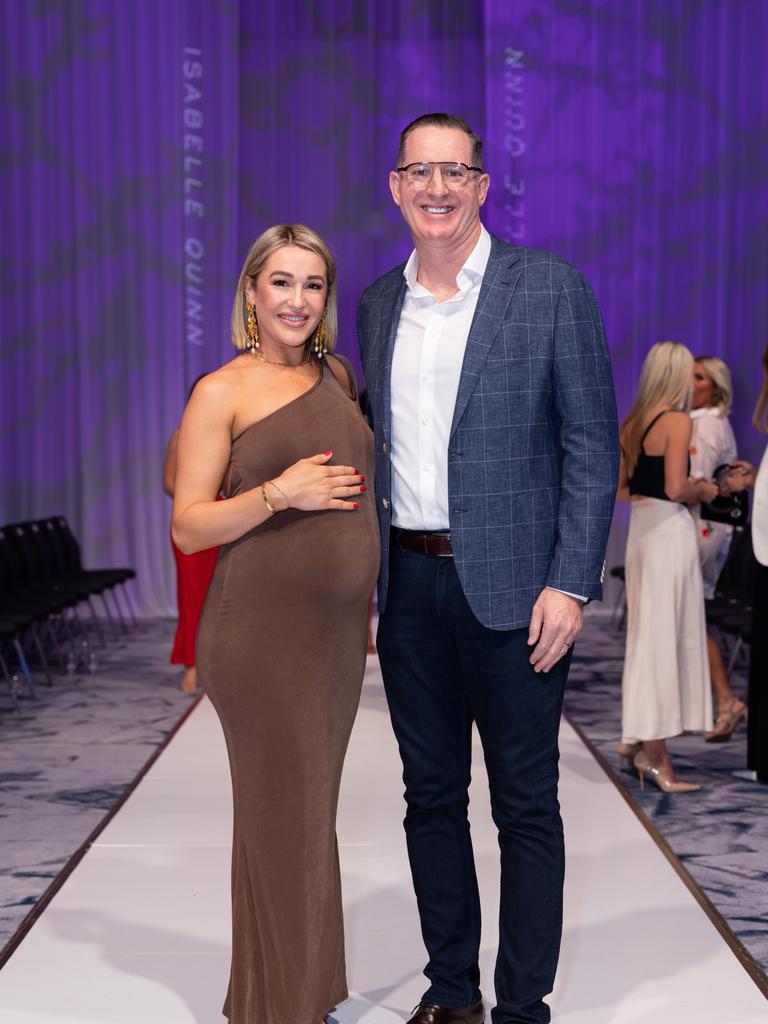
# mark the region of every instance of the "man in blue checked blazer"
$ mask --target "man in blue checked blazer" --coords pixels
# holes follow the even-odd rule
[[[562,926],[563,835],[557,795],[558,727],[572,644],[581,627],[583,602],[601,597],[603,562],[618,478],[617,420],[610,364],[600,313],[588,283],[567,261],[548,253],[509,245],[487,233],[478,216],[489,187],[480,140],[464,120],[434,113],[417,119],[404,130],[390,186],[416,247],[408,261],[380,278],[363,294],[358,309],[359,338],[376,438],[376,494],[381,526],[383,563],[379,587],[379,654],[390,711],[404,766],[406,839],[428,960],[425,973],[430,983],[409,1024],[481,1024],[485,1014],[479,984],[480,908],[467,813],[472,723],[476,722],[484,750],[501,853],[501,907],[493,1024],[537,1024],[551,1020],[544,998],[553,988]]]

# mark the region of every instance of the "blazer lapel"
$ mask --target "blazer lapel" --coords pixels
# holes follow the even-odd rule
[[[381,341],[378,355],[379,378],[383,383],[382,395],[383,407],[380,420],[384,425],[384,437],[388,442],[391,436],[391,374],[395,339],[406,292],[406,283],[400,267],[399,280],[395,280],[382,297],[381,302],[381,322],[380,337]]]
[[[486,360],[500,330],[520,276],[520,271],[513,268],[521,256],[519,252],[492,236],[492,248],[467,341],[450,433],[452,437],[464,413],[477,384]]]

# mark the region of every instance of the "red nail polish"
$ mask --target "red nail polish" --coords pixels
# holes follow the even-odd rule
[[[333,455],[332,454],[332,452],[330,451],[325,451],[323,454],[327,456]]]
[[[353,504],[353,508],[356,509],[360,508],[359,507],[359,503],[358,502],[354,502]]]
[[[365,484],[360,486],[360,491],[363,492],[367,491],[366,490]]]
[[[354,470],[354,474],[358,475],[359,471],[356,467]]]
[[[364,475],[361,475],[361,482],[364,482],[366,478]]]

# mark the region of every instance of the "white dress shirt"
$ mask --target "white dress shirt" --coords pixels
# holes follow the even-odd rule
[[[712,479],[717,466],[731,463],[737,456],[736,441],[727,415],[715,406],[690,410],[693,426],[690,449],[691,465],[690,476],[694,478],[701,476]],[[697,504],[690,509],[694,518],[703,576],[705,599],[714,597],[717,582],[728,554],[733,527],[723,523],[701,521],[701,505]]]
[[[414,249],[405,267],[406,293],[394,347],[391,378],[391,411],[392,523],[399,528],[420,531],[448,530],[449,526],[448,484],[448,448],[450,431],[467,340],[491,248],[490,234],[482,227],[478,242],[456,277],[458,293],[441,303],[417,280],[418,257]]]
[[[456,276],[457,294],[441,302],[416,280],[419,266],[417,252],[413,251],[403,271],[406,282],[406,292],[394,346],[391,376],[391,491],[392,525],[401,529],[425,532],[449,530],[448,473],[448,451],[451,427],[466,345],[491,249],[491,237],[483,226],[477,244]],[[569,594],[583,601],[582,595]]]
[[[768,567],[768,446],[763,455],[754,486],[754,500],[752,516],[752,535],[754,554],[760,564]]]
[[[691,445],[691,477],[704,476],[708,479],[712,479],[715,470],[718,466],[732,462],[736,457],[737,452],[735,438],[727,415],[716,407],[703,407],[689,411],[693,422]]]

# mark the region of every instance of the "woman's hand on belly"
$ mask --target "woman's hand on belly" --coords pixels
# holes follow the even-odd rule
[[[357,510],[359,502],[344,499],[356,498],[366,490],[364,477],[356,467],[327,465],[333,452],[325,452],[299,461],[290,467],[272,481],[284,498],[281,502],[275,503],[278,510],[289,507],[305,511],[332,509]]]

